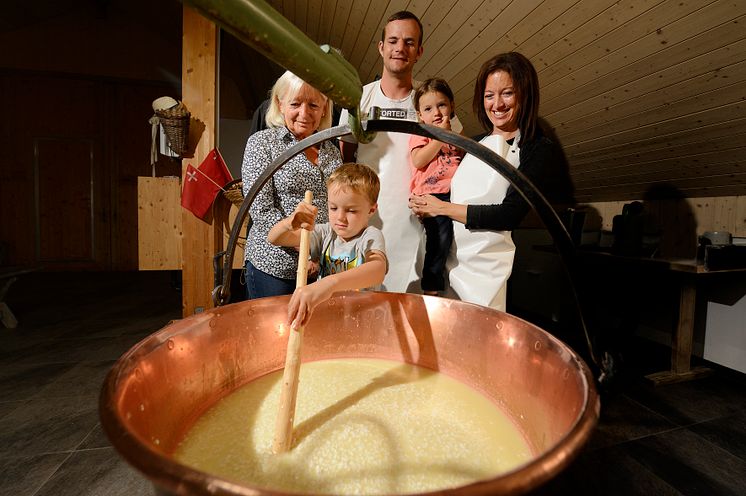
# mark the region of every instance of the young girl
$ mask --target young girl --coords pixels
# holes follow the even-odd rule
[[[410,189],[412,195],[431,194],[444,201],[449,201],[451,179],[464,154],[463,150],[426,137],[412,135],[409,140],[410,160],[413,171]],[[422,281],[423,292],[427,295],[436,295],[446,287],[444,274],[445,264],[453,238],[453,222],[448,216],[436,216],[422,218],[426,236],[426,242]],[[427,124],[451,130],[451,119],[454,115],[454,100],[453,93],[445,80],[438,78],[432,78],[425,81],[416,91],[414,97],[414,105],[420,120]]]

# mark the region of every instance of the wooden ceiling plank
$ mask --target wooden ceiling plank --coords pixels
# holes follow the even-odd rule
[[[348,19],[351,13],[351,7],[350,2],[354,0],[338,0],[329,36],[329,43],[330,45],[341,49],[346,28],[348,23]]]
[[[661,120],[685,113],[721,105],[733,100],[732,92],[738,93],[738,85],[746,80],[746,60],[735,64],[712,70],[708,73],[645,93],[641,93],[638,97],[608,106],[594,112],[583,115],[575,109],[567,113],[578,112],[578,116],[556,124],[554,118],[564,117],[561,113],[544,117],[559,130],[571,129],[575,132],[580,132],[593,126],[603,126],[606,132],[613,132],[616,124],[642,114],[647,114],[647,118],[657,118]],[[682,71],[688,70],[693,73],[700,62],[691,60]],[[635,88],[624,88],[624,93],[638,90]],[[685,104],[694,106],[684,108]],[[614,96],[616,100],[622,96]],[[658,112],[655,116],[649,115]]]
[[[669,171],[662,171],[656,174],[632,175],[619,178],[585,179],[573,180],[576,189],[593,192],[593,188],[625,188],[629,185],[654,184],[662,184],[666,183],[677,184],[681,187],[689,181],[698,187],[716,185],[746,185],[746,176],[738,175],[743,173],[743,163],[737,164],[726,164],[713,168],[712,174],[698,174],[693,170],[674,175]]]
[[[380,38],[380,31],[379,27],[381,18],[386,9],[387,4],[383,2],[371,2],[364,18],[362,26],[359,28],[355,43],[351,51],[349,61],[353,66],[358,67],[362,61],[368,47]]]
[[[542,50],[535,54],[533,61],[537,69],[541,83],[546,84],[559,77],[571,72],[576,68],[574,64],[582,65],[596,58],[588,54],[598,52],[598,43],[603,41],[609,33],[616,33],[616,37],[629,25],[633,25],[636,19],[667,0],[620,0],[571,32],[557,39]],[[609,46],[603,46],[600,55],[605,54]],[[636,39],[636,35],[631,39]]]
[[[524,23],[532,25],[529,20],[532,16],[543,17],[536,12],[548,12],[551,17],[554,12],[553,8],[536,9],[542,4],[543,0],[523,0],[519,2],[513,1],[488,25],[449,61],[441,60],[440,68],[438,74],[450,83],[455,93],[467,86],[475,77],[479,68],[484,61],[486,50],[492,48],[495,54],[513,49],[513,45],[504,35]],[[554,2],[550,5],[560,4]]]
[[[453,32],[452,26],[456,25],[460,26],[470,13],[474,11],[483,0],[468,0],[457,2],[450,0],[433,0],[427,10],[422,16],[420,20],[423,25],[423,46],[428,46],[431,41],[437,41],[432,38],[441,33],[445,35],[445,39],[450,38]],[[445,34],[442,30],[446,30]]]
[[[572,140],[574,135],[585,135],[590,137],[619,132],[634,127],[675,118],[684,115],[719,107],[745,98],[746,61],[711,72],[706,76],[667,87],[662,87],[651,94],[644,94],[633,100],[620,102],[589,114],[574,116],[568,121],[555,124],[550,116],[546,116],[547,121],[551,122],[558,136]],[[746,39],[742,44],[742,56],[746,58]],[[636,91],[632,88],[624,92]],[[640,84],[646,83],[640,79]]]
[[[593,141],[590,146],[582,144],[562,146],[568,156],[577,157],[593,156],[598,153],[603,153],[631,148],[636,149],[663,147],[678,143],[688,143],[695,137],[703,139],[716,136],[720,133],[727,134],[731,127],[736,130],[740,130],[746,122],[746,117],[740,116],[734,119],[719,121],[705,125],[693,127],[668,133],[647,136],[621,144],[603,145]]]
[[[667,0],[612,30],[600,29],[604,34],[587,45],[540,71],[539,76],[543,87],[547,87],[555,81],[563,77],[568,76],[572,78],[574,73],[612,54],[616,63],[626,63],[624,48],[640,39],[652,34],[661,33],[673,23],[708,5],[712,0],[695,0],[691,2],[679,2],[675,0]]]
[[[609,122],[603,122],[598,119],[589,118],[590,124],[578,123],[572,133],[565,134],[565,128],[556,129],[556,132],[562,142],[571,142],[576,140],[598,138],[661,123],[665,123],[690,116],[694,116],[712,109],[718,109],[730,104],[742,102],[746,96],[743,80],[709,92],[703,92],[701,96],[695,96],[679,100],[672,105],[666,105],[636,112],[631,110],[630,114]],[[591,126],[595,122],[597,127]]]
[[[682,190],[694,188],[702,188],[705,183],[708,188],[715,187],[741,187],[746,193],[746,172],[742,172],[713,176],[709,176],[705,179],[701,177],[678,179],[666,178],[656,181],[644,181],[624,183],[617,183],[610,186],[600,186],[594,185],[586,187],[578,187],[579,190],[589,193],[603,189],[612,188],[621,194],[628,195],[633,192],[641,192],[648,191],[654,186],[666,185],[676,189]]]
[[[317,40],[319,44],[330,44],[331,31],[337,5],[337,0],[323,0],[319,21]]]
[[[572,176],[576,185],[591,184],[598,186],[618,184],[631,181],[637,182],[661,180],[667,178],[684,178],[714,176],[733,173],[746,172],[743,146],[726,150],[715,151],[690,157],[672,158],[655,162],[645,161],[586,172],[573,171]]]
[[[539,70],[537,54],[556,41],[563,38],[616,4],[618,0],[581,0],[552,21],[518,46],[516,50],[528,57],[536,65],[537,71]]]
[[[424,15],[429,7],[433,0],[411,0],[405,9],[413,13],[421,20]]]
[[[653,124],[597,138],[579,140],[574,143],[560,138],[565,148],[571,147],[575,144],[587,143],[589,150],[597,143],[603,143],[607,146],[614,144],[623,144],[636,141],[644,138],[656,136],[665,133],[673,133],[679,131],[690,131],[694,128],[697,128],[743,117],[746,113],[746,102],[738,102],[721,107],[663,122]]]
[[[283,12],[284,3],[283,0],[270,0],[269,2],[273,9],[280,13],[284,15]]]
[[[636,190],[627,190],[620,192],[614,189],[605,188],[601,190],[590,192],[584,191],[576,194],[576,198],[578,202],[586,203],[593,202],[620,202],[623,204],[633,200],[641,200],[649,188],[642,187]],[[743,185],[728,185],[730,186],[698,187],[680,189],[679,192],[682,196],[688,198],[715,197],[740,196],[746,194],[746,190]],[[621,212],[621,208],[616,211]]]
[[[348,54],[348,56],[353,57],[353,49],[365,21],[368,10],[372,2],[365,0],[354,0],[350,9],[350,14],[347,20],[347,25],[345,29],[341,45],[338,46],[344,54]]]
[[[473,82],[483,62],[498,53],[514,50],[534,34],[566,12],[575,4],[578,0],[557,0],[552,2],[537,3],[537,8],[531,11],[523,11],[524,18],[518,19],[497,19],[503,22],[489,25],[468,47],[459,54],[457,63],[450,65],[452,73],[447,75],[452,88],[458,101],[469,97],[473,91]],[[515,21],[511,28],[507,30],[503,30],[511,21]],[[532,4],[521,2],[522,7],[530,8]]]
[[[698,56],[706,54],[744,38],[743,22],[746,17],[746,2],[744,12],[729,22],[722,23],[725,12],[712,12],[706,8],[707,16],[689,16],[686,22],[678,22],[670,29],[644,37],[613,56],[606,57],[573,73],[570,77],[561,78],[553,83],[542,86],[543,96],[542,111],[546,116],[634,81],[643,76],[663,71]],[[697,18],[699,31],[693,31],[691,24]],[[666,39],[661,38],[665,33]]]
[[[323,4],[323,0],[307,0],[307,12],[306,23],[304,31],[315,43],[320,45],[325,43],[319,40],[319,29]]]
[[[597,154],[584,159],[572,158],[572,175],[598,170],[603,170],[643,160],[648,162],[664,160],[670,157],[683,157],[702,149],[713,150],[711,151],[731,149],[735,143],[746,143],[746,125],[740,131],[725,135],[720,135],[713,139],[705,139],[698,135],[692,136],[693,141],[676,145],[665,143],[658,145],[666,147],[650,150],[641,150],[636,147],[629,147],[616,155],[603,155]]]
[[[308,0],[295,0],[295,18],[294,23],[299,29],[305,33],[307,33],[306,28],[308,13]]]
[[[442,50],[463,27],[471,15],[479,9],[484,0],[465,0],[457,3],[451,2],[453,6],[450,10],[442,10],[448,13],[437,17],[437,9],[430,9],[422,20],[424,32],[423,45],[425,49],[415,69],[417,70],[417,77],[424,80],[429,77],[434,77],[438,74],[428,72],[428,65],[431,59],[444,57]]]
[[[735,142],[746,142],[746,131],[729,136],[725,136],[719,139],[706,142],[699,142],[691,144],[685,144],[674,147],[662,149],[655,152],[644,152],[608,158],[599,156],[598,160],[580,163],[573,159],[571,171],[573,177],[594,173],[608,174],[613,170],[633,164],[646,164],[652,162],[659,163],[663,161],[675,158],[680,159],[694,153],[704,147],[713,152],[733,149]]]
[[[291,23],[295,24],[295,15],[296,7],[295,5],[297,0],[283,0],[282,4],[282,8],[280,11],[286,19],[288,19]]]
[[[490,24],[501,15],[503,11],[511,6],[514,2],[507,3],[503,0],[486,0],[479,8],[474,10],[468,18],[454,33],[447,43],[443,44],[440,51],[431,53],[425,61],[421,61],[415,68],[416,74],[424,74],[443,75],[442,70],[444,65],[449,63]]]

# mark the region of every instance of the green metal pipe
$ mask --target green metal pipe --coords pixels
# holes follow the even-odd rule
[[[251,46],[268,58],[289,70],[326,95],[336,103],[356,114],[362,95],[362,84],[354,67],[328,46],[319,47],[312,40],[263,0],[183,0],[202,15],[211,20],[238,39]]]

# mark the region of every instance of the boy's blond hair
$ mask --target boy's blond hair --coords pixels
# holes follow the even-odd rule
[[[368,197],[372,204],[376,204],[380,189],[380,182],[376,172],[366,165],[357,163],[345,163],[335,170],[328,178],[326,182],[328,191],[333,186],[339,186],[349,188],[358,193]]]

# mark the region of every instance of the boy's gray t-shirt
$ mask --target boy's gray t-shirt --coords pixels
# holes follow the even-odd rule
[[[309,237],[310,258],[320,262],[319,278],[344,271],[360,265],[366,261],[365,256],[370,250],[375,250],[385,254],[385,242],[382,232],[374,226],[369,226],[355,239],[345,242],[334,232],[329,223],[315,225]]]

